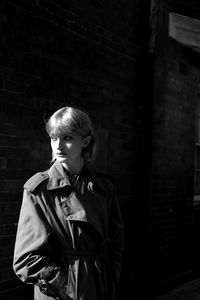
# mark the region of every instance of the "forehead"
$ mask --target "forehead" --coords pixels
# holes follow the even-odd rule
[[[76,133],[70,128],[69,127],[65,128],[61,126],[54,126],[56,127],[51,127],[50,132],[49,131],[50,136],[57,136],[68,135],[72,135]]]
[[[80,137],[81,135],[77,133],[69,131],[63,131],[65,132],[61,131],[55,131],[57,132],[52,132],[50,133],[50,137],[54,137],[63,138],[68,136],[73,137]]]

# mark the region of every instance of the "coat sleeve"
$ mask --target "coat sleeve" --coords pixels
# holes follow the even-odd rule
[[[39,285],[41,292],[50,296],[58,297],[58,299],[66,299],[67,279],[67,273],[56,260],[55,251],[55,236],[52,229],[46,219],[44,211],[41,208],[37,201],[37,196],[25,189],[24,191],[22,204],[19,219],[14,251],[13,266],[14,271],[22,282]]]
[[[120,277],[122,262],[123,251],[124,245],[124,225],[119,203],[114,186],[112,186],[111,199],[110,215],[109,220],[109,241],[110,239],[109,248],[109,258],[110,262],[113,281],[114,289],[119,281]]]

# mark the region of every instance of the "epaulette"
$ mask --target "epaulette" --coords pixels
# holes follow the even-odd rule
[[[25,189],[32,192],[44,181],[49,178],[49,177],[48,173],[44,172],[39,172],[37,173],[30,178],[28,180],[24,185],[24,189]]]

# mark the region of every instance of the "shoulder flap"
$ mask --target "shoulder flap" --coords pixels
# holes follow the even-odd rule
[[[41,184],[41,183],[49,178],[49,175],[46,173],[38,172],[40,173],[37,173],[30,178],[24,185],[24,189],[26,189],[32,192],[37,188],[37,186]]]

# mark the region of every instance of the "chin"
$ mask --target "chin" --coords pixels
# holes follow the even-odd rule
[[[63,163],[67,162],[67,158],[65,157],[56,157],[56,159],[58,162]]]

